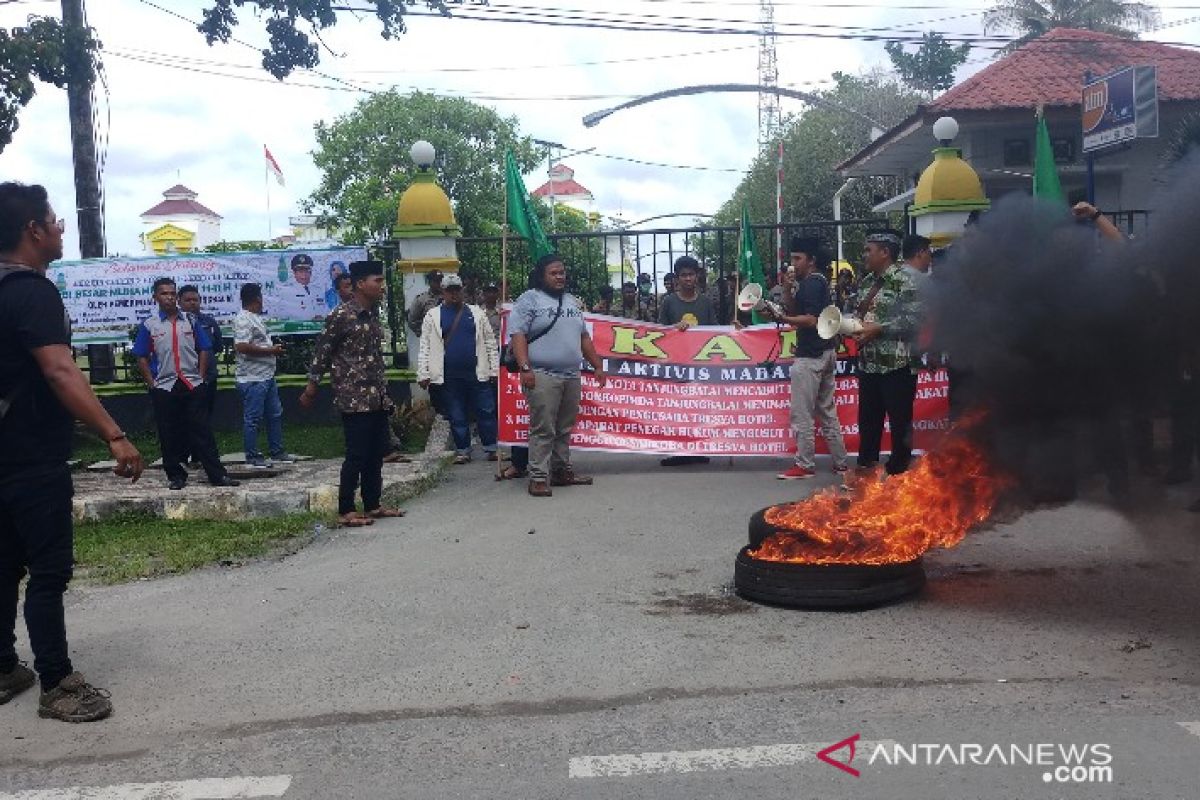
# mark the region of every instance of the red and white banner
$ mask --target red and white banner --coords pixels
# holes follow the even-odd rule
[[[770,325],[735,330],[728,327],[695,327],[682,332],[673,328],[588,314],[585,318],[609,379],[602,389],[589,371],[582,374],[583,397],[571,447],[614,452],[781,457],[795,451],[794,436],[790,428],[790,356],[797,332]],[[914,448],[926,451],[948,426],[948,381],[944,368],[920,371],[914,410]],[[527,444],[528,412],[517,375],[500,370],[499,434],[502,445]],[[835,399],[846,447],[852,454],[859,448],[856,361],[848,351],[839,354]],[[828,453],[825,441],[817,432],[817,452]],[[883,450],[890,448],[890,434],[885,430]]]
[[[264,145],[264,153],[267,170],[273,175],[278,183],[281,187],[286,185],[282,171],[277,162],[265,144]]]

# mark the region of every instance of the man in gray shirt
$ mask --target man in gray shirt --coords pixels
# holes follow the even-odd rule
[[[551,486],[591,485],[592,478],[576,474],[570,460],[569,441],[578,413],[581,396],[580,363],[585,359],[592,365],[599,387],[607,384],[603,367],[584,322],[583,313],[575,297],[566,292],[566,270],[559,255],[551,253],[539,259],[530,278],[531,288],[517,299],[510,317],[510,337],[529,411],[529,495],[537,497],[552,496]]]
[[[242,309],[234,319],[234,335],[236,358],[236,385],[243,403],[243,441],[246,464],[254,468],[269,468],[276,462],[289,464],[295,460],[284,451],[282,432],[282,408],[275,379],[277,356],[284,354],[283,347],[274,343],[261,316],[263,309],[262,287],[254,282],[241,286],[240,294]],[[267,436],[271,461],[266,460],[258,447],[258,430],[265,416],[267,424]]]

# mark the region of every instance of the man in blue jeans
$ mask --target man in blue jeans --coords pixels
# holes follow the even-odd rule
[[[236,358],[235,379],[244,408],[244,446],[246,465],[255,468],[268,468],[277,463],[291,463],[295,460],[284,449],[282,431],[282,408],[275,379],[276,357],[284,353],[283,346],[274,343],[261,315],[263,308],[262,290],[260,284],[250,283],[242,286],[240,293],[242,309],[234,319],[234,335]],[[258,447],[258,430],[265,416],[267,424],[268,450],[272,460],[265,459]]]
[[[455,464],[465,464],[471,460],[470,418],[474,416],[482,445],[489,461],[496,461],[497,421],[496,409],[497,393],[495,381],[499,370],[497,342],[485,311],[478,306],[465,303],[462,280],[457,274],[449,274],[442,280],[442,304],[431,308],[423,319],[420,339],[417,374],[419,385],[437,394],[441,410],[449,420],[456,450]]]

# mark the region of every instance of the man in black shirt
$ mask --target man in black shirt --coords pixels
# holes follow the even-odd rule
[[[686,255],[678,258],[674,263],[675,292],[664,296],[659,309],[659,324],[672,325],[681,331],[696,325],[717,325],[717,318],[711,302],[699,289],[700,264],[695,258]],[[691,456],[675,455],[660,460],[661,466],[677,466],[708,463],[710,458],[703,456]]]
[[[791,427],[798,443],[794,466],[776,476],[782,480],[806,479],[815,475],[815,450],[814,421],[819,424],[831,452],[835,474],[844,474],[847,469],[847,456],[834,400],[836,361],[835,339],[823,339],[815,332],[818,315],[830,302],[829,283],[820,270],[823,259],[819,240],[809,237],[792,239],[790,251],[791,270],[793,274],[791,296],[784,298],[788,306],[788,314],[777,320],[797,328],[795,356],[791,369]]]
[[[51,209],[44,187],[0,183],[0,705],[34,684],[34,673],[17,661],[15,629],[20,581],[28,573],[24,613],[36,671],[42,685],[38,715],[76,723],[107,717],[113,710],[105,692],[89,685],[73,668],[68,654],[63,598],[73,567],[72,483],[68,467],[75,418],[87,424],[109,443],[117,475],[137,480],[144,468],[142,458],[100,403],[74,361],[65,309],[55,286],[45,275],[49,263],[62,257],[64,223]]]

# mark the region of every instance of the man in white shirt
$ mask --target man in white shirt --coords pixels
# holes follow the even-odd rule
[[[261,315],[263,310],[262,290],[260,284],[250,283],[242,286],[240,293],[242,309],[234,319],[234,335],[236,358],[235,381],[243,402],[244,416],[244,445],[246,465],[256,468],[268,468],[277,463],[291,463],[295,460],[284,449],[282,431],[282,408],[275,379],[276,357],[284,352],[283,346],[274,344]],[[267,436],[271,461],[266,460],[258,447],[258,431],[265,415],[267,423]]]

